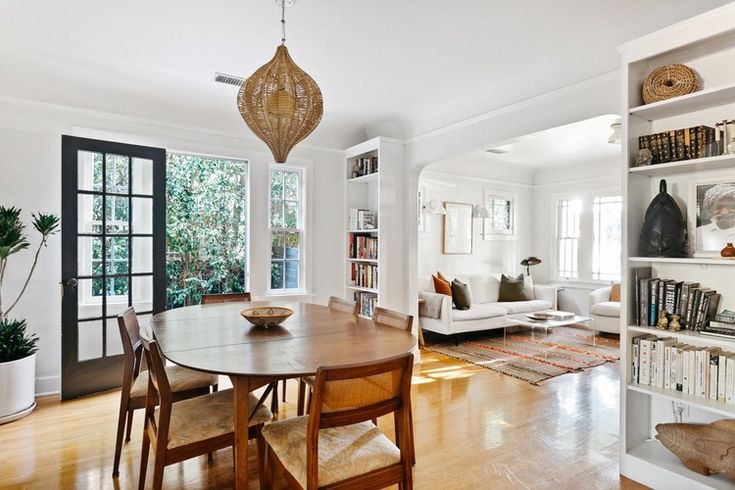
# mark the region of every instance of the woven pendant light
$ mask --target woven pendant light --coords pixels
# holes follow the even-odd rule
[[[310,134],[319,125],[323,112],[323,100],[321,91],[313,79],[293,62],[285,45],[285,3],[281,0],[283,33],[281,45],[277,47],[274,57],[267,63],[256,70],[242,85],[238,94],[237,103],[240,114],[253,132],[269,146],[276,163],[284,163],[291,149]]]

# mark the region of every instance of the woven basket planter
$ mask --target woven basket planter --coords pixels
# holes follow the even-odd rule
[[[699,87],[698,79],[694,70],[684,65],[678,64],[672,64],[656,68],[647,76],[643,83],[642,90],[642,97],[645,104],[661,101],[695,92]]]

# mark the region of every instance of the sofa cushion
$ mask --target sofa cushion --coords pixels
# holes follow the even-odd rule
[[[620,302],[620,292],[621,284],[618,282],[614,282],[611,287],[610,292],[609,301],[614,302]]]
[[[591,306],[590,311],[592,313],[600,316],[620,318],[620,311],[621,303],[619,302],[607,301],[595,304]]]
[[[513,277],[503,274],[500,282],[499,301],[504,302],[521,301],[525,301],[529,299],[526,294],[524,277],[523,274],[516,277]]]
[[[499,279],[489,274],[474,274],[463,277],[459,279],[469,285],[472,296],[473,303],[495,303],[498,299],[500,283]]]
[[[471,308],[467,310],[462,310],[452,309],[452,321],[457,322],[487,319],[505,316],[507,314],[507,310],[494,304],[473,304]]]
[[[434,287],[434,291],[439,294],[443,294],[445,295],[452,296],[451,284],[443,279],[433,274],[432,277]]]
[[[530,300],[526,301],[498,302],[492,305],[503,308],[510,314],[517,314],[541,311],[551,309],[552,306],[550,302],[542,300]]]
[[[472,296],[469,287],[464,283],[456,279],[451,284],[452,297],[454,304],[458,310],[468,310],[472,304]]]
[[[536,299],[535,295],[534,286],[533,280],[531,275],[524,275],[524,286],[526,295],[528,300],[532,300]]]

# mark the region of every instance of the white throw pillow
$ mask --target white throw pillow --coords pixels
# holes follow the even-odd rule
[[[533,281],[532,276],[524,274],[524,287],[526,295],[529,300],[535,300],[536,298],[535,297]]]

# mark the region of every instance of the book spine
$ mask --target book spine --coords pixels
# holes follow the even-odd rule
[[[675,389],[681,392],[683,389],[683,364],[684,346],[677,348],[676,352],[675,367],[676,374],[675,381]]]
[[[683,393],[689,393],[689,386],[690,382],[689,377],[690,370],[689,370],[691,355],[692,350],[686,350],[683,352],[682,373],[682,389]]]
[[[650,279],[641,279],[640,290],[640,308],[641,310],[639,326],[645,326],[649,325],[650,317],[649,315],[650,301],[649,293]]]
[[[726,402],[726,369],[727,357],[726,353],[720,353],[718,356],[718,370],[717,393],[717,400],[721,402]]]
[[[651,340],[646,338],[640,340],[640,364],[639,383],[643,385],[649,385],[651,377]]]
[[[655,384],[656,387],[663,388],[664,384],[664,368],[665,348],[665,344],[664,339],[658,339],[656,342],[656,366],[655,373],[656,371]]]
[[[710,360],[709,373],[709,386],[708,395],[709,399],[713,400],[717,400],[718,378],[719,355],[716,354],[711,356]]]
[[[729,356],[728,355],[726,365],[726,403],[732,404],[735,400],[733,396],[735,391],[735,357]]]
[[[632,364],[631,379],[631,383],[639,383],[640,352],[640,336],[632,338]]]
[[[664,358],[663,366],[665,370],[664,372],[663,387],[666,389],[671,389],[671,380],[672,350],[674,350],[674,346],[666,346],[664,352],[665,353]]]

